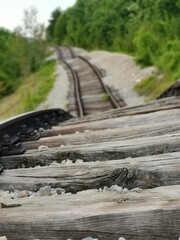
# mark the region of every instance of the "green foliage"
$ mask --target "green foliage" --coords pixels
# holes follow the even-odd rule
[[[55,61],[53,60],[44,63],[35,74],[31,75],[28,86],[27,84],[26,87],[26,91],[22,90],[21,95],[22,100],[23,98],[22,105],[22,110],[23,112],[30,111],[36,108],[39,104],[45,100],[49,91],[53,86],[55,78],[54,74],[55,70]]]
[[[176,80],[180,78],[180,42],[177,40],[170,40],[164,45],[162,49],[162,53],[157,60],[156,64],[162,71],[168,79]]]
[[[42,26],[38,24],[36,20],[36,16],[37,12],[35,8],[31,8],[28,12],[26,9],[25,14],[24,24],[22,27],[18,27],[15,32],[11,32],[3,28],[0,28],[0,99],[5,96],[15,91],[21,82],[22,78],[36,71],[40,66],[42,61],[45,57],[45,52],[46,44],[42,37],[44,31]]]
[[[153,75],[152,76],[145,78],[139,82],[135,84],[137,85],[134,86],[134,89],[138,92],[140,96],[144,95],[145,96],[149,96],[152,91],[154,90],[154,86],[157,86],[159,84],[158,81],[157,77]]]
[[[166,79],[161,76],[152,75],[148,77],[135,84],[134,88],[135,92],[136,90],[140,96],[144,96],[146,97],[146,101],[150,101],[157,98],[160,94],[166,90],[172,85],[172,81],[167,81],[167,79]]]
[[[24,77],[24,78],[21,85],[11,94],[3,98],[0,102],[0,119],[4,119],[24,112],[34,110],[41,102],[45,100],[48,94],[54,83],[55,79],[54,70],[55,72],[55,61],[48,61],[41,65],[41,66],[36,73],[33,73],[28,76]]]
[[[54,40],[59,44],[67,44],[90,49],[104,49],[112,51],[119,51],[128,53],[133,55],[136,57],[136,61],[143,66],[155,65],[163,72],[167,81],[177,80],[180,76],[179,56],[180,40],[180,19],[179,15],[180,9],[180,0],[175,1],[169,0],[101,0],[91,0],[87,1],[81,0],[77,0],[75,5],[61,14],[56,20],[54,27]]]
[[[48,28],[47,26],[46,32],[47,38],[48,40],[52,40],[53,41],[54,34],[54,30],[56,22],[58,18],[62,13],[60,8],[56,8],[52,13],[51,15],[51,19],[49,21]]]
[[[105,93],[101,95],[101,100],[103,101],[107,101],[109,98],[109,94],[107,93]]]

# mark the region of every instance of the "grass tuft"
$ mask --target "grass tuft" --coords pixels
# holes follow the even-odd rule
[[[147,102],[154,100],[163,92],[169,88],[172,84],[174,82],[170,81],[167,81],[167,79],[165,77],[156,75],[152,75],[148,77],[143,79],[139,82],[135,84],[134,89],[140,96],[144,96],[146,97],[145,100]]]

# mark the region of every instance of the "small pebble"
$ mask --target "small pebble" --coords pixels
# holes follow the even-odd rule
[[[117,185],[112,185],[110,188],[111,192],[112,191],[122,192],[123,190],[123,188]]]
[[[0,236],[0,240],[6,240],[8,239],[4,236],[2,236],[1,238]]]
[[[125,238],[121,237],[120,236],[119,240],[127,240]]]
[[[57,166],[61,164],[57,163],[57,161],[53,161],[50,165],[51,166]]]
[[[45,187],[41,187],[38,192],[38,195],[41,196],[51,196],[51,187],[49,186],[43,186]]]
[[[26,190],[22,191],[20,191],[18,195],[19,198],[25,198],[29,196],[29,192]]]
[[[58,195],[61,194],[65,194],[66,192],[66,190],[62,188],[56,188],[56,192]]]
[[[110,191],[110,187],[109,189],[106,185],[103,189],[103,192]]]
[[[77,159],[75,163],[80,164],[84,163],[82,159]]]
[[[20,191],[18,190],[13,190],[15,191],[10,193],[13,200],[14,199],[15,199],[19,197],[19,195]]]
[[[61,146],[60,144],[60,148],[62,148],[66,146],[62,144]]]
[[[11,195],[9,193],[2,190],[0,190],[0,199],[1,201],[11,199]]]
[[[129,193],[129,190],[126,188],[124,188],[123,191],[123,193]]]

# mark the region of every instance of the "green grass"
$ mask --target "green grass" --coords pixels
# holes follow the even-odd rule
[[[0,101],[0,119],[4,119],[25,112],[34,110],[39,104],[45,100],[49,92],[52,88],[55,80],[55,61],[53,60],[43,63],[36,73],[32,74],[28,77],[27,78],[22,80],[22,85],[12,94],[6,97]]]
[[[144,96],[146,97],[145,100],[147,102],[154,100],[162,93],[170,87],[173,83],[173,81],[169,81],[165,78],[162,76],[152,75],[148,77],[135,84],[134,89],[140,96]]]
[[[101,100],[103,101],[107,101],[109,98],[109,94],[107,93],[105,93],[101,95]]]

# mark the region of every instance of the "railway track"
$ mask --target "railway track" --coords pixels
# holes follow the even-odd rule
[[[30,113],[11,120],[0,125],[0,206],[0,236],[7,236],[7,240],[46,240],[53,239],[64,240],[68,239],[80,240],[89,236],[102,240],[117,240],[122,237],[127,240],[139,240],[150,239],[160,240],[165,239],[178,240],[179,236],[180,210],[180,166],[179,162],[180,152],[179,144],[180,140],[180,128],[179,124],[180,110],[180,97],[159,100],[151,103],[133,107],[118,108],[98,113],[83,115],[79,118],[73,118],[71,114],[60,109],[53,109]],[[85,67],[88,63],[80,58],[68,61],[73,72],[78,72],[80,79],[79,85],[83,83],[84,75],[89,76],[89,82],[92,75],[92,69]],[[21,151],[11,152],[17,143]],[[84,103],[84,96],[81,96],[86,113],[88,104]]]
[[[71,47],[65,46],[58,47],[56,46],[55,48],[57,56],[57,59],[60,61],[67,59],[72,59],[76,57],[75,53]]]
[[[73,114],[79,117],[82,117],[86,115],[98,112],[106,111],[112,109],[123,107],[126,105],[123,100],[117,92],[113,92],[110,88],[103,83],[101,71],[87,59],[81,56],[79,56],[74,60],[70,62],[64,61],[64,63],[70,71],[71,74],[70,79],[70,85],[71,87],[69,97],[70,101],[69,106],[69,111]]]

